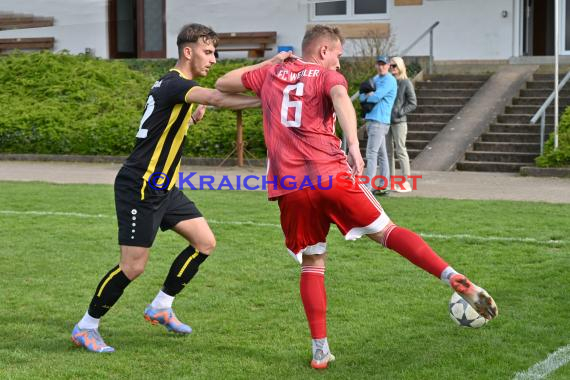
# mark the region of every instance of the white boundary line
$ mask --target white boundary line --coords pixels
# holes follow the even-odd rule
[[[490,236],[481,236],[466,234],[443,234],[419,233],[422,237],[426,238],[446,240],[459,240],[489,242],[487,241],[506,242],[529,243],[542,245],[569,244],[570,241],[564,240],[541,240],[533,238],[506,237]],[[4,210],[0,210],[0,215],[9,215],[52,216],[67,216],[83,218],[115,218],[115,215],[95,214],[90,214],[74,212],[42,211],[26,211]],[[280,228],[280,224],[265,223],[261,223],[250,221],[228,221],[208,220],[209,223],[227,225],[246,225],[264,227]]]
[[[22,215],[45,216],[70,216],[84,218],[109,218],[112,216],[101,214],[89,214],[73,212],[41,211],[22,211],[4,210],[0,210],[0,215]]]
[[[570,362],[570,345],[567,345],[560,348],[556,351],[548,355],[546,359],[534,365],[524,372],[517,372],[515,375],[514,380],[534,380],[543,379],[559,368]]]

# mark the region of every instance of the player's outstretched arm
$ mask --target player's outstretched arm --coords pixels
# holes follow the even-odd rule
[[[223,93],[217,90],[201,87],[195,87],[190,91],[188,92],[185,99],[187,103],[192,103],[205,105],[209,105],[221,108],[226,108],[234,110],[239,110],[249,108],[260,107],[260,101],[258,97],[244,95]]]
[[[336,115],[347,142],[349,152],[348,155],[348,161],[353,170],[355,175],[361,175],[364,167],[364,162],[361,156],[357,134],[357,119],[355,110],[345,87],[341,85],[336,85],[331,89],[330,93]]]
[[[215,87],[220,91],[232,93],[238,93],[246,91],[246,88],[243,86],[241,78],[244,73],[261,68],[265,66],[281,63],[285,60],[293,56],[291,51],[286,52],[281,52],[269,59],[258,64],[247,66],[230,71],[216,81]]]

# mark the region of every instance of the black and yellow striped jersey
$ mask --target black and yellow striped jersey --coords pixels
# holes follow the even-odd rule
[[[191,118],[193,106],[185,102],[186,95],[193,87],[198,86],[197,82],[185,78],[180,71],[173,69],[155,82],[150,91],[145,108],[136,137],[136,143],[134,149],[123,165],[141,177],[141,199],[145,199],[145,194],[148,190],[148,180],[152,175],[155,179],[158,174],[162,173],[161,179],[154,184],[161,188],[170,190],[176,183],[181,160],[182,149]]]

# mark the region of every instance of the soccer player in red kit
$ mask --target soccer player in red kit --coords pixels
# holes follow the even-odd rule
[[[268,151],[268,195],[270,200],[278,200],[281,216],[281,223],[288,251],[301,265],[300,291],[312,338],[313,357],[311,364],[313,368],[327,368],[329,362],[334,360],[328,345],[326,327],[326,294],[324,282],[326,251],[326,239],[331,223],[335,223],[347,240],[354,240],[364,235],[397,252],[414,264],[448,284],[488,320],[497,316],[497,307],[489,294],[456,271],[434,252],[420,236],[392,222],[374,196],[353,177],[361,174],[364,166],[356,133],[357,128],[356,115],[347,91],[347,81],[339,71],[343,40],[337,28],[317,24],[306,32],[302,44],[302,58],[293,57],[291,52],[282,52],[270,60],[229,72],[217,81],[216,88],[221,91],[237,93],[252,89],[260,98],[263,112],[265,141]],[[340,148],[340,140],[333,134],[337,117],[348,142],[348,158]],[[344,186],[348,178],[352,178],[355,186]]]

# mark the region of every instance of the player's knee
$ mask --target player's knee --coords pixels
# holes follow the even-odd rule
[[[324,254],[310,255],[303,255],[303,265],[324,267],[326,262],[326,253],[322,253]]]
[[[125,263],[121,264],[121,268],[127,278],[132,281],[141,275],[142,275],[145,269],[145,263],[136,261],[135,262]]]
[[[212,236],[212,237],[204,241],[197,244],[195,248],[200,252],[204,253],[204,254],[208,255],[212,254],[216,247],[216,242],[215,237]]]

